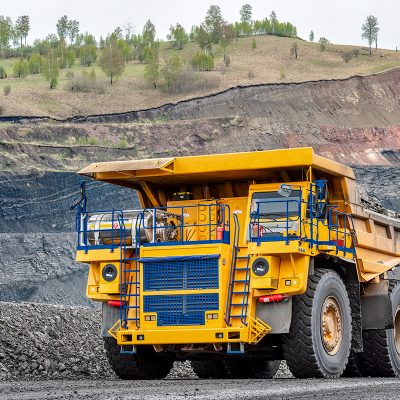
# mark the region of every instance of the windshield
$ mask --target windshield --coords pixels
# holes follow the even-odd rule
[[[253,194],[252,203],[252,213],[259,211],[259,215],[261,218],[272,219],[291,217],[298,216],[299,210],[299,205],[301,201],[301,190],[292,190],[288,197],[283,197],[277,192],[259,192]]]

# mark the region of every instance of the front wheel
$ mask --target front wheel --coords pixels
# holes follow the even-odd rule
[[[279,368],[280,364],[280,360],[266,360],[258,358],[241,358],[239,359],[225,359],[224,364],[227,371],[229,377],[233,379],[272,379],[275,375]]]
[[[197,376],[201,379],[219,379],[228,378],[227,373],[224,365],[222,360],[191,360],[191,365],[193,370]]]
[[[151,346],[139,346],[137,350],[137,354],[120,354],[120,348],[115,339],[111,337],[103,337],[104,345],[109,363],[114,372],[120,379],[127,380],[138,380],[163,379],[168,375],[173,365],[173,360],[162,356],[157,356],[155,352]]]
[[[344,283],[336,272],[326,269],[316,269],[314,275],[309,277],[306,293],[293,297],[293,308],[290,332],[282,337],[284,354],[291,373],[297,378],[337,378],[341,376],[347,365],[351,346],[352,330],[351,312],[348,295]]]

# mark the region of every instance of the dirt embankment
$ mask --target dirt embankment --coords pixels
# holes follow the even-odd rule
[[[19,122],[0,124],[0,167],[3,171],[18,168],[35,168],[53,170],[75,170],[91,161],[212,153],[288,147],[312,146],[320,154],[347,164],[376,165],[398,165],[400,144],[400,70],[393,70],[386,73],[340,80],[299,83],[261,85],[231,89],[218,94],[167,105],[157,108],[126,113],[80,117],[57,122],[41,120],[8,119]]]

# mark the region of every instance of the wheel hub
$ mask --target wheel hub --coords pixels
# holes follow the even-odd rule
[[[334,296],[330,296],[325,299],[322,307],[321,316],[321,325],[322,341],[325,351],[330,355],[335,355],[338,351],[340,347],[342,340],[342,318],[340,306],[338,302]],[[400,328],[399,330],[399,350],[400,348]],[[399,321],[400,319],[400,312],[399,314]]]

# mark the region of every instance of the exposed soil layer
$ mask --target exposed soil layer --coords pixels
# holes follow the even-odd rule
[[[400,69],[380,74],[339,80],[283,84],[273,84],[234,88],[218,94],[167,105],[158,108],[118,114],[78,117],[56,122],[48,119],[8,119],[13,122],[0,124],[0,169],[9,171],[18,169],[75,170],[92,161],[98,161],[180,155],[243,151],[292,147],[313,146],[317,153],[347,164],[398,165],[400,144]]]

